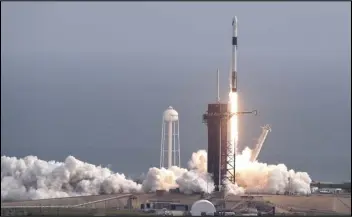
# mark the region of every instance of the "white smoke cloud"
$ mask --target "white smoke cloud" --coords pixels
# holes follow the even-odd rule
[[[206,151],[201,150],[191,156],[193,157],[189,163],[191,171],[175,166],[169,169],[161,168],[150,168],[142,184],[138,184],[133,181],[126,178],[124,174],[114,173],[109,169],[83,162],[71,156],[67,157],[63,163],[51,161],[48,162],[41,160],[34,156],[29,156],[19,159],[15,157],[1,156],[1,200],[18,200],[37,199],[86,195],[139,192],[154,192],[159,189],[168,190],[179,187],[181,192],[188,193],[207,191],[211,192],[214,188],[213,183],[210,179],[206,171],[207,158]]]
[[[245,193],[245,189],[242,187],[240,187],[236,184],[238,183],[231,183],[230,181],[226,180],[224,181],[225,187],[225,196],[232,195],[243,195]]]
[[[173,189],[178,187],[176,181],[183,173],[187,172],[187,170],[174,166],[169,169],[161,168],[161,169],[153,167],[154,168],[150,168],[146,176],[146,178],[143,182],[143,190],[146,192],[153,192],[157,190],[167,190]]]
[[[28,156],[24,158],[1,156],[1,200],[15,200],[38,199],[86,195],[138,192],[154,192],[159,189],[168,190],[179,187],[180,191],[186,194],[190,194],[196,192],[212,192],[214,189],[214,184],[210,176],[207,172],[207,153],[204,149],[192,154],[192,157],[188,164],[189,170],[175,166],[169,169],[151,167],[145,177],[141,185],[131,180],[126,178],[125,175],[113,172],[109,169],[83,162],[71,156],[67,157],[64,162],[45,161],[41,160],[34,156]],[[303,194],[310,193],[310,187],[311,179],[307,173],[288,170],[286,166],[282,164],[276,165],[268,165],[264,163],[254,162],[250,162],[251,150],[247,148],[241,154],[236,157],[236,184],[226,183],[226,195],[254,192],[259,193],[273,193],[289,191]]]
[[[113,173],[111,170],[80,161],[72,156],[68,156],[63,164],[52,161],[47,162],[39,159],[34,156],[30,156],[20,159],[13,157],[1,156],[1,200],[18,200],[37,199],[86,195],[106,194],[128,192],[137,192],[141,190],[141,185],[127,179],[123,174]]]
[[[146,178],[143,182],[143,190],[146,192],[153,192],[157,190],[168,190],[176,188],[179,188],[181,193],[190,194],[196,192],[212,192],[214,189],[214,184],[207,172],[207,152],[204,150],[200,150],[197,152],[192,154],[192,158],[188,163],[189,167],[189,171],[185,169],[174,166],[169,169],[162,168],[160,169],[154,167],[150,169],[146,176]]]
[[[189,169],[194,170],[196,170],[200,172],[205,173],[207,172],[207,152],[204,150],[200,150],[197,152],[192,154],[191,160],[188,163]]]
[[[250,160],[251,155],[251,151],[249,148],[245,148],[241,154],[236,157],[236,181],[238,185],[243,187],[247,193],[278,193],[282,194],[286,191],[299,194],[307,194],[311,193],[310,186],[311,180],[309,176],[306,172],[294,172],[294,170],[288,170],[284,164],[273,165],[269,165],[265,163],[261,163],[256,161],[252,162]],[[239,189],[234,187],[231,189]],[[240,192],[242,191],[238,190]]]

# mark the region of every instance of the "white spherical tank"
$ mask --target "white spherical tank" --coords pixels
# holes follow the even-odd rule
[[[210,216],[209,215],[213,216],[216,211],[215,207],[210,201],[206,200],[197,200],[192,206],[190,211],[192,216],[201,216],[203,214]]]
[[[177,121],[178,119],[178,112],[175,110],[174,110],[172,106],[169,106],[167,110],[164,111],[164,115],[163,116],[165,121],[169,122],[170,121]]]
[[[160,161],[160,168],[164,167],[171,168],[172,166],[176,166],[180,167],[180,152],[179,129],[179,115],[177,111],[170,105],[163,113],[162,119],[162,136],[161,140]],[[165,163],[166,160],[167,166]]]

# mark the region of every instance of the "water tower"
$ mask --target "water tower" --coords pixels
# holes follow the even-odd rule
[[[161,139],[160,162],[160,168],[164,167],[165,168],[169,168],[172,166],[176,166],[180,167],[180,151],[179,128],[179,122],[178,111],[174,110],[170,105],[167,110],[165,110],[163,114]],[[165,164],[165,163],[165,158],[167,162],[167,164]],[[167,155],[164,154],[167,153]]]

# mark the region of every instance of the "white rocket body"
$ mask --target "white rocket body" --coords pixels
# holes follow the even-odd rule
[[[230,87],[232,92],[237,92],[237,47],[238,23],[236,15],[233,19],[232,24],[233,28],[232,45],[232,55],[231,74],[231,78]]]

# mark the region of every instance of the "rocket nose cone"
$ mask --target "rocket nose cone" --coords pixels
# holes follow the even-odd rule
[[[236,15],[233,19],[232,25],[237,25],[237,18]]]

